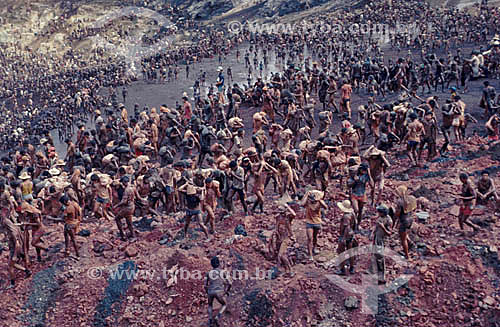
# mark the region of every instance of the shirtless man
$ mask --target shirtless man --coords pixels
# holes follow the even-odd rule
[[[387,169],[391,167],[390,163],[385,156],[385,152],[378,149],[374,146],[372,146],[365,152],[364,156],[368,161],[370,174],[372,178],[374,183],[371,192],[371,205],[374,205],[374,203],[379,203],[384,187],[385,180],[384,176]],[[375,201],[375,190],[378,189],[378,193]]]
[[[351,119],[351,114],[350,99],[352,92],[352,86],[347,81],[345,82],[344,82],[340,90],[341,91],[341,95],[340,106],[341,113],[347,112],[348,114],[349,119]]]
[[[263,125],[267,125],[268,123],[266,116],[267,115],[263,112],[258,112],[253,115],[253,134],[255,134],[261,129]]]
[[[326,150],[319,150],[319,151],[315,149],[312,154],[316,153],[316,160],[311,163],[311,165],[307,165],[307,169],[303,176],[305,180],[306,179],[311,178],[310,183],[315,185],[317,189],[321,189],[321,191],[326,192],[328,185],[332,168],[331,165],[331,157],[330,153]]]
[[[210,231],[212,234],[216,234],[214,225],[215,219],[215,213],[217,204],[217,200],[221,197],[220,186],[219,182],[209,177],[205,179],[205,183],[206,191],[205,198],[203,201],[203,209],[207,214],[207,221],[206,219],[205,224],[208,222],[210,226]]]
[[[293,192],[293,197],[297,193],[297,189],[295,183],[293,171],[288,161],[279,159],[280,158],[275,158],[274,166],[279,173],[281,186],[280,189],[280,196],[282,196],[286,193],[287,195],[290,188],[291,188]]]
[[[333,76],[329,76],[329,86],[327,90],[328,102],[327,107],[330,107],[330,104],[333,108],[333,112],[337,113],[338,111],[337,104],[336,106],[335,100],[337,89],[337,84],[334,79]]]
[[[356,219],[350,200],[345,200],[336,204],[343,213],[341,220],[340,227],[340,235],[338,245],[337,253],[340,254],[343,252],[353,248],[357,246],[357,241],[356,241],[354,232],[356,227]],[[350,273],[353,274],[354,272],[354,262],[355,256],[351,255],[349,260],[350,262]],[[341,262],[339,274],[344,275],[346,274],[345,266],[346,262]]]
[[[420,161],[423,150],[426,144],[428,149],[427,161],[432,160],[437,154],[436,147],[437,133],[438,131],[437,122],[433,115],[432,111],[429,111],[425,114],[423,123],[424,127],[424,131],[423,138],[418,151],[418,161]]]
[[[224,297],[228,294],[231,288],[231,280],[228,273],[223,271],[220,268],[219,270],[220,264],[218,257],[212,257],[211,262],[212,270],[207,273],[205,284],[205,290],[208,296],[208,302],[209,326],[215,325],[218,326],[217,319],[225,312],[226,308],[226,301]],[[219,302],[222,306],[217,315],[214,320],[213,313],[213,303],[215,299]]]
[[[251,210],[254,213],[258,205],[262,214],[264,211],[263,209],[265,200],[264,196],[265,186],[266,181],[270,173],[279,176],[279,171],[272,166],[268,164],[265,160],[262,160],[257,163],[252,164],[252,168],[251,173],[254,178],[254,182],[253,191],[256,196],[256,200]]]
[[[366,190],[366,184],[369,183],[374,189],[374,183],[369,171],[367,163],[362,163],[358,168],[356,173],[354,174],[348,179],[347,184],[351,191],[351,202],[353,206],[354,211],[357,217],[356,230],[358,230],[363,216],[363,209],[367,201]]]
[[[410,230],[413,223],[413,218],[414,212],[417,208],[417,201],[415,197],[409,194],[408,189],[405,185],[400,185],[396,190],[396,200],[394,212],[394,219],[393,228],[398,227],[398,230],[403,251],[407,259],[409,259],[409,243],[411,244],[409,237]]]
[[[376,250],[373,255],[372,260],[373,264],[376,268],[378,277],[378,284],[386,284],[385,275],[386,269],[385,260],[384,249],[386,245],[387,239],[392,234],[391,225],[392,221],[389,215],[389,209],[386,205],[382,204],[376,208],[378,215],[375,228],[372,234],[373,236],[373,245]]]
[[[417,158],[418,159],[417,149],[420,142],[421,137],[424,132],[424,127],[422,123],[417,119],[418,117],[416,113],[411,113],[409,118],[411,122],[408,125],[408,131],[405,136],[403,141],[408,140],[407,149],[407,153],[411,161],[414,166],[418,166]]]
[[[65,255],[69,257],[69,242],[71,241],[77,257],[79,256],[78,248],[76,242],[76,235],[78,231],[79,225],[81,221],[82,211],[80,207],[75,201],[71,201],[67,195],[63,195],[60,200],[63,206],[64,210],[63,218],[64,220],[64,228],[65,250]]]
[[[494,183],[493,179],[491,179],[487,170],[481,171],[481,177],[478,182],[476,191],[477,195],[477,203],[481,205],[486,205],[489,199],[493,198],[498,204],[500,198],[496,190],[496,187]]]
[[[276,246],[278,263],[282,265],[285,271],[285,274],[292,278],[295,275],[293,274],[290,259],[288,258],[287,251],[290,241],[293,237],[291,226],[291,222],[296,216],[295,212],[287,205],[278,207],[279,214],[276,217],[276,222],[275,231],[272,237],[275,241],[274,241]]]
[[[349,127],[342,136],[343,140],[343,145],[347,154],[347,155],[351,156],[352,155],[359,156],[359,146],[360,136],[357,130],[352,127]]]
[[[110,186],[107,182],[105,178],[101,177],[94,173],[91,177],[91,181],[93,182],[93,186],[95,190],[95,197],[93,211],[94,217],[98,213],[103,217],[108,220],[114,218],[113,214],[109,212],[109,208],[111,207],[112,203],[112,190]]]
[[[160,175],[165,185],[165,189],[164,191],[167,205],[166,210],[167,214],[174,213],[177,211],[177,201],[175,189],[175,182],[181,177],[181,173],[177,170],[170,166],[167,166],[160,169]]]
[[[241,203],[244,210],[245,215],[247,215],[247,207],[245,199],[244,185],[245,179],[245,173],[243,168],[237,164],[238,163],[234,160],[229,163],[230,172],[229,170],[228,175],[231,181],[231,187],[228,193],[227,199],[231,204],[231,212],[234,205],[232,204],[232,200],[235,194],[238,194]]]
[[[37,258],[38,262],[41,262],[41,250],[47,251],[49,249],[41,244],[44,242],[41,238],[45,232],[44,226],[41,217],[41,212],[39,209],[25,201],[22,202],[21,209],[21,213],[24,217],[23,221],[23,225],[25,225],[25,233],[24,239],[25,243],[26,253],[29,253],[30,237],[29,231],[32,231],[32,239],[31,244],[35,249],[37,254]]]
[[[275,116],[274,103],[271,95],[269,91],[267,86],[265,86],[262,90],[263,92],[262,97],[263,101],[262,106],[262,111],[266,113],[269,117],[272,123],[276,122],[275,121]]]
[[[269,134],[271,138],[271,143],[273,147],[273,149],[278,149],[279,145],[280,135],[281,133],[284,129],[280,124],[274,123],[270,126],[269,130]]]
[[[0,202],[1,206],[0,208],[1,212],[0,221],[0,231],[4,233],[5,237],[8,240],[10,256],[9,254],[8,270],[10,278],[10,286],[7,288],[11,288],[15,286],[15,275],[14,268],[25,272],[28,277],[32,273],[28,270],[27,255],[24,255],[25,250],[22,234],[18,224],[15,224],[12,220],[12,214],[14,213],[15,203],[13,198],[9,191],[6,188],[4,183],[0,181]],[[24,267],[19,265],[15,261],[22,258],[24,256]]]
[[[209,236],[208,230],[205,225],[202,218],[201,211],[201,203],[203,196],[204,188],[195,186],[188,182],[186,184],[182,185],[179,189],[180,192],[186,192],[185,200],[186,202],[186,220],[184,228],[184,235],[187,236],[189,226],[193,216],[198,217],[199,224],[207,238],[204,242],[208,242],[211,240]]]
[[[332,112],[328,111],[323,111],[318,114],[319,122],[319,129],[318,133],[321,134],[325,132],[326,131],[328,131],[331,125],[333,120],[333,116]]]
[[[120,202],[114,206],[113,210],[116,214],[115,217],[115,221],[120,234],[121,239],[124,241],[126,240],[125,235],[123,231],[122,224],[122,219],[125,217],[128,228],[130,232],[130,238],[135,240],[135,234],[132,223],[132,218],[134,214],[135,210],[135,202],[137,191],[135,187],[131,184],[129,184],[129,176],[123,176],[120,180],[120,182],[124,188],[124,191]]]
[[[493,114],[485,124],[486,130],[487,128],[488,137],[488,141],[493,142],[498,141],[500,136],[500,118],[499,114]]]
[[[457,200],[462,202],[458,216],[460,228],[463,232],[464,228],[464,224],[472,228],[476,232],[479,228],[466,220],[472,215],[473,206],[473,202],[476,197],[476,193],[473,186],[472,186],[468,176],[466,173],[461,173],[459,176],[460,180],[462,183],[461,193],[457,196]]]
[[[307,192],[299,204],[301,207],[305,207],[305,211],[306,231],[308,242],[308,252],[310,261],[314,261],[313,254],[319,254],[319,250],[317,248],[317,241],[322,225],[321,213],[321,209],[328,209],[327,204],[322,200],[323,192],[315,190]]]
[[[441,148],[439,151],[442,157],[448,150],[448,146],[450,143],[450,128],[452,127],[454,107],[450,100],[446,100],[446,103],[443,105],[442,110],[442,118],[441,131],[444,137],[445,141]]]

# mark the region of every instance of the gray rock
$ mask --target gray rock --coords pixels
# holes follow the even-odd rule
[[[356,297],[352,296],[349,296],[345,301],[345,307],[350,310],[357,309],[359,306],[359,301]]]

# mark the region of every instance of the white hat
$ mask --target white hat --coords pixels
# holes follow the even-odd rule
[[[25,171],[19,176],[19,179],[24,180],[30,179],[31,178],[29,174]]]
[[[50,175],[54,176],[58,176],[61,172],[59,169],[55,168],[52,168],[48,171]]]
[[[341,202],[336,203],[338,204],[337,205],[342,212],[347,213],[353,213],[354,211],[352,207],[351,202],[350,200],[345,200]]]

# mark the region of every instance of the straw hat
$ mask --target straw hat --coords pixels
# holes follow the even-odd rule
[[[67,187],[71,185],[69,182],[60,180],[60,181],[53,182],[53,186],[58,190],[60,191],[65,189]]]
[[[350,200],[345,200],[341,202],[337,202],[337,205],[342,212],[347,213],[354,213],[354,211],[352,207],[351,202]]]
[[[323,199],[324,195],[324,193],[323,191],[315,190],[311,190],[310,192],[309,190],[309,195],[308,195],[310,199],[318,201],[319,200]]]
[[[58,169],[54,167],[55,168],[52,168],[48,171],[50,175],[55,176],[56,176],[60,175],[61,171]]]
[[[57,160],[57,161],[54,166],[64,166],[67,164],[61,159]]]
[[[47,143],[48,141],[49,140],[45,138],[41,138],[43,139],[40,139],[40,143],[43,144]]]
[[[104,156],[102,160],[103,164],[107,164],[111,163],[112,159],[113,161],[114,156],[113,154],[109,154],[105,156]]]
[[[349,127],[346,132],[348,134],[352,134],[356,132],[356,131],[353,127]]]
[[[377,156],[385,154],[385,152],[379,149],[372,145],[366,151],[364,155],[364,157]]]
[[[29,174],[25,171],[19,176],[19,179],[24,180],[30,179],[31,178]]]
[[[405,197],[408,189],[407,188],[405,185],[401,185],[397,187],[396,190],[397,195],[399,195],[401,197]]]
[[[111,184],[112,182],[112,180],[109,175],[105,174],[99,174],[99,181],[102,186],[107,186]]]
[[[150,160],[149,156],[145,155],[140,155],[142,156],[138,156],[137,159],[139,161],[143,163],[148,161]]]

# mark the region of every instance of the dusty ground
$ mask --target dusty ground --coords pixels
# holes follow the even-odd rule
[[[230,295],[228,311],[221,319],[221,326],[481,326],[500,326],[500,262],[498,256],[500,224],[493,207],[476,208],[472,219],[483,228],[479,233],[460,235],[456,216],[458,212],[454,197],[459,188],[457,176],[460,171],[466,171],[476,179],[478,171],[487,168],[500,186],[500,147],[488,149],[480,137],[473,137],[463,144],[454,146],[449,159],[441,158],[420,169],[409,169],[409,160],[395,152],[390,158],[393,168],[389,171],[386,186],[390,191],[409,179],[410,189],[428,200],[425,210],[431,214],[428,222],[414,224],[411,237],[418,245],[412,251],[413,257],[407,270],[389,260],[390,282],[403,273],[412,275],[410,281],[393,292],[378,297],[378,314],[364,315],[359,308],[347,310],[344,301],[351,296],[360,297],[337,286],[325,276],[337,270],[328,264],[336,255],[339,212],[334,203],[347,197],[333,182],[330,188],[329,209],[323,213],[326,225],[320,239],[321,251],[314,264],[306,262],[306,238],[303,222],[298,219],[292,224],[296,239],[288,251],[294,263],[295,277],[260,280],[236,280]],[[274,218],[269,214],[245,217],[237,214],[216,223],[217,235],[212,243],[204,243],[202,233],[194,223],[188,237],[181,239],[182,215],[164,217],[160,220],[136,222],[141,231],[136,243],[120,242],[114,222],[84,222],[81,227],[92,232],[89,237],[78,236],[83,255],[79,261],[63,258],[64,239],[61,225],[50,225],[44,241],[52,247],[41,263],[36,263],[33,249],[31,254],[33,277],[27,278],[19,274],[16,289],[1,292],[0,317],[2,326],[164,326],[207,326],[206,298],[202,281],[196,279],[184,280],[178,276],[184,270],[205,272],[209,270],[209,258],[219,254],[227,269],[247,269],[251,274],[257,269],[275,271],[277,263],[266,260],[260,250],[270,236],[274,225]],[[140,105],[157,106],[163,103],[173,104],[191,85],[181,73],[177,83],[161,84],[135,83],[129,90],[128,108],[136,102]],[[482,80],[472,84],[470,93],[463,97],[470,111],[480,122],[469,129],[469,136],[474,129],[481,131],[483,123],[478,105]],[[351,283],[360,285],[369,265],[370,256],[360,256],[355,275],[348,277]],[[362,225],[361,245],[369,244],[368,236],[374,222],[374,209],[369,207]],[[138,269],[141,273],[134,278],[110,278],[110,270],[118,269],[129,272]],[[234,65],[233,73],[241,82],[246,79],[241,65],[236,65],[232,56],[223,65]],[[204,62],[202,67],[210,67],[208,81],[215,79],[216,58]],[[233,231],[238,224],[244,226],[248,236],[235,238]],[[395,234],[390,241],[391,249],[402,251]],[[248,124],[255,109],[249,107],[243,115]],[[4,250],[0,260],[0,267],[6,267],[8,253]],[[6,285],[7,271],[0,272],[1,288]],[[353,109],[364,102],[356,95],[353,100]],[[383,199],[389,203],[394,197],[388,190]],[[270,186],[268,190],[269,199],[277,200]],[[269,213],[277,205],[270,203],[265,205]],[[201,66],[195,66],[191,73],[198,72]],[[162,246],[158,242],[166,238],[168,242]],[[436,93],[445,99],[448,94]]]

